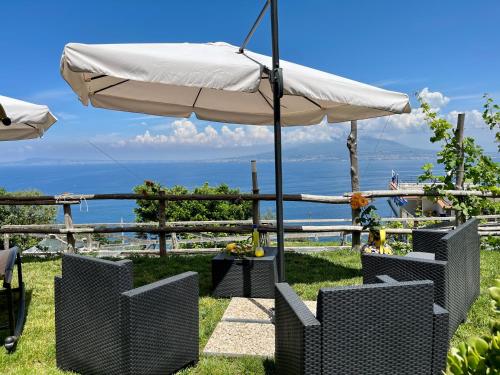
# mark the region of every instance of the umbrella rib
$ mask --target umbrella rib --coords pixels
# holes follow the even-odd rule
[[[22,124],[27,125],[29,127],[34,128],[32,129],[36,130],[38,129],[36,125],[33,125],[27,122],[23,122]]]
[[[321,109],[323,109],[321,105],[318,104],[318,103],[311,99],[305,96],[302,97],[304,98],[316,106]]]
[[[201,93],[202,90],[201,86],[194,101],[192,107],[194,108]]]
[[[266,97],[261,91],[259,88],[258,91],[259,93],[265,101],[269,106],[272,110],[273,108],[273,107],[271,103],[270,103]]]
[[[120,85],[129,81],[129,79],[126,79],[122,81],[108,86],[100,89],[93,92],[93,96],[94,95],[110,88]]]
[[[106,77],[108,77],[107,75],[103,74],[101,75],[100,75],[93,77],[90,78],[91,81],[94,80]]]

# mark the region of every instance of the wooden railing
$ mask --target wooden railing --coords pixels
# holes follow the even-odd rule
[[[158,234],[160,255],[166,255],[166,234],[178,233],[231,233],[235,234],[248,233],[252,232],[252,224],[257,225],[260,233],[271,233],[276,231],[273,221],[260,219],[259,201],[274,201],[276,197],[272,194],[258,194],[258,184],[253,184],[253,194],[202,195],[198,194],[185,194],[181,195],[163,194],[65,194],[53,196],[0,196],[0,205],[62,205],[64,213],[64,224],[22,225],[5,225],[0,228],[0,234],[4,234],[4,247],[8,245],[8,234],[65,234],[70,253],[75,251],[75,236],[83,234],[105,233],[120,233],[129,232]],[[152,223],[125,223],[78,224],[73,222],[71,206],[86,201],[93,200],[155,200],[159,202],[159,221]],[[254,201],[252,220],[244,221],[179,222],[167,222],[165,218],[165,210],[168,201],[183,201],[181,200],[226,201]],[[350,222],[351,219],[308,219],[304,220],[286,220],[285,233],[358,233],[363,230],[359,225],[293,225],[310,221],[314,223]],[[381,190],[360,192],[364,197],[371,198],[402,196],[420,196],[424,197],[449,195],[456,196],[477,196],[486,199],[497,199],[500,195],[489,192],[468,190],[451,190],[434,193],[427,192],[422,189],[411,190]],[[284,194],[284,201],[309,202],[324,204],[349,204],[351,192],[338,196],[315,195],[305,194]],[[442,217],[422,218],[387,218],[383,221],[422,221],[426,220],[447,221],[453,221],[452,217]],[[500,225],[481,226],[479,235],[500,235]],[[391,234],[406,234],[411,233],[411,228],[388,228],[387,232]],[[481,217],[495,220],[499,219],[500,215],[492,215]]]

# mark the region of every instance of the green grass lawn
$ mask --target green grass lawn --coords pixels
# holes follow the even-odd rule
[[[61,273],[60,260],[29,261],[23,266],[29,302],[27,321],[23,335],[15,352],[9,355],[0,347],[0,374],[59,374],[64,372],[57,369],[55,363],[54,315],[53,292],[53,277]],[[287,279],[303,299],[314,300],[320,287],[327,286],[361,284],[360,262],[358,254],[347,250],[306,255],[302,254],[286,254]],[[210,256],[176,256],[164,258],[134,258],[135,285],[139,286],[171,275],[190,270],[198,272],[200,276],[200,350],[201,352],[229,302],[227,299],[217,299],[210,297],[211,276],[210,271]],[[481,255],[481,295],[470,312],[468,321],[459,328],[453,340],[452,345],[473,334],[487,333],[488,311],[489,300],[486,293],[487,288],[500,269],[500,251],[483,251]],[[183,370],[179,374],[272,374],[274,369],[274,361],[255,358],[241,358],[201,357],[197,366]],[[0,336],[0,342],[3,342],[4,332]]]

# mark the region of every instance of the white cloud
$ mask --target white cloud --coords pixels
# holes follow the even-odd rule
[[[169,124],[160,124],[132,138],[115,142],[115,146],[152,145],[202,145],[214,148],[228,148],[249,147],[257,145],[271,145],[273,141],[273,131],[271,126],[236,126],[222,125],[221,127],[209,125],[202,127],[198,126],[188,119],[174,121]],[[345,136],[346,132],[346,124],[329,124],[324,121],[320,124],[312,126],[283,128],[283,142],[291,144],[326,142],[333,139]]]
[[[469,129],[489,129],[484,120],[482,116],[482,112],[474,109],[474,110],[462,112],[458,111],[451,111],[445,116],[448,121],[453,124],[456,124],[458,115],[460,113],[465,113],[465,123],[464,125],[466,130]]]
[[[419,94],[419,98],[420,96],[424,102],[428,103],[431,107],[436,109],[440,109],[449,103],[450,99],[440,92],[434,92],[430,91],[426,86]]]
[[[113,145],[118,147],[131,146],[150,145],[159,147],[164,146],[201,145],[210,148],[228,148],[249,147],[257,145],[271,145],[273,141],[273,131],[271,126],[202,125],[193,123],[190,119],[182,119],[167,123],[162,123],[150,126],[145,132],[129,139],[115,141]],[[418,107],[412,109],[411,113],[364,120],[359,122],[360,134],[379,138],[396,139],[407,137],[411,134],[425,134],[429,132],[422,109]],[[347,137],[349,123],[329,124],[324,119],[320,124],[312,126],[303,126],[283,128],[283,144],[319,143]],[[424,88],[419,95],[436,110],[441,109],[449,103],[450,99],[442,93]],[[484,128],[481,112],[474,110],[466,113],[466,129],[472,129]],[[455,124],[458,111],[453,111],[442,115],[451,122]]]
[[[71,121],[76,120],[80,117],[79,116],[72,113],[66,112],[56,112],[56,116],[62,120],[67,121]]]
[[[407,114],[396,115],[365,120],[361,121],[359,126],[361,130],[370,133],[370,135],[379,135],[384,128],[388,131],[393,131],[395,130],[399,133],[409,133],[422,130],[424,127],[426,130],[425,116],[420,108],[416,108]]]
[[[305,143],[319,143],[326,142],[346,136],[347,123],[335,124],[328,124],[325,119],[318,125],[288,128],[283,133],[283,139],[284,143],[296,144]]]
[[[152,134],[149,130],[130,139],[117,142],[116,146],[139,145],[202,145],[215,148],[230,147],[240,147],[251,146],[257,144],[267,144],[272,143],[272,133],[268,127],[249,126],[232,128],[226,125],[222,126],[219,131],[211,125],[207,125],[200,130],[193,122],[187,119],[173,121],[171,124],[163,124],[154,127],[154,130],[168,130],[167,133]]]

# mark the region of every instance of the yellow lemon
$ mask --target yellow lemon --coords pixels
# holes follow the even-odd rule
[[[265,255],[264,250],[262,247],[257,247],[255,251],[255,256],[258,257],[263,257]]]
[[[232,251],[236,250],[237,244],[235,243],[229,243],[228,245],[227,243],[226,250],[231,252]]]

